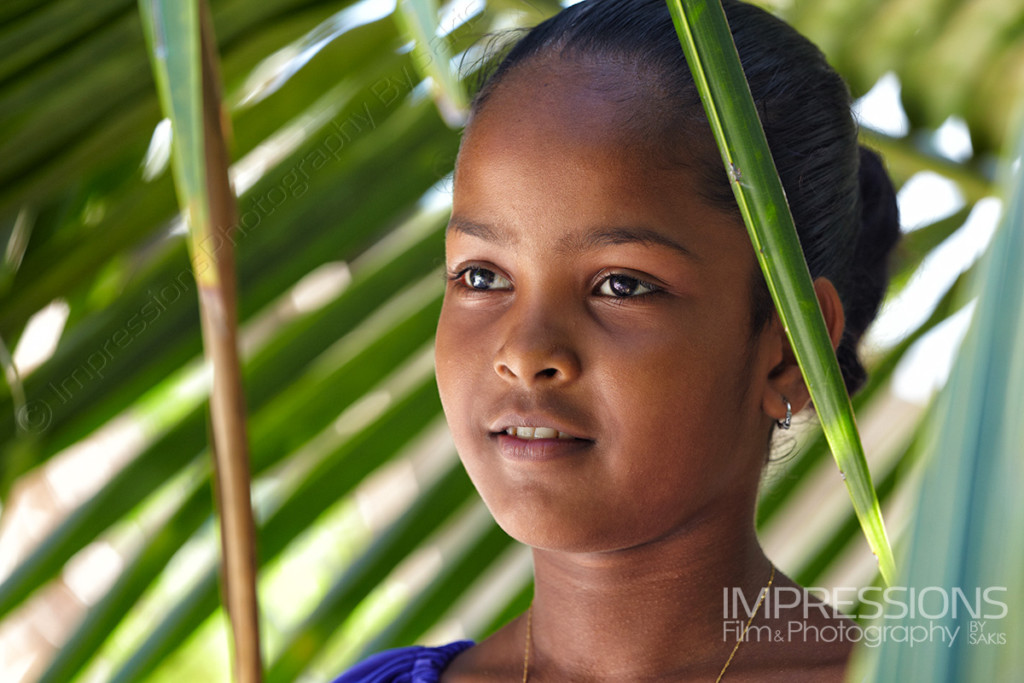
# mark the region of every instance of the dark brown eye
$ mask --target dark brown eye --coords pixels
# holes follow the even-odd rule
[[[485,268],[468,268],[462,272],[459,278],[464,286],[476,290],[502,290],[511,288],[511,282],[493,271]]]
[[[656,291],[656,287],[637,278],[621,274],[614,274],[606,277],[601,283],[598,288],[598,293],[604,296],[619,298],[623,298],[640,296]]]

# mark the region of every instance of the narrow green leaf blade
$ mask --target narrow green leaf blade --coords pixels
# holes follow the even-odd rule
[[[821,313],[792,219],[721,4],[718,0],[668,0],[669,9],[727,170],[741,212],[770,291],[807,384],[828,441],[848,489],[856,513],[887,583],[895,577],[895,564],[853,416],[853,411]]]
[[[158,0],[140,0],[139,7],[150,48],[152,65],[161,107],[171,121],[174,147],[177,153],[172,156],[172,167],[180,206],[186,207],[190,226],[204,226],[208,224],[206,214],[208,207],[202,200],[205,181],[201,85],[199,25],[199,3],[194,1],[169,3]]]

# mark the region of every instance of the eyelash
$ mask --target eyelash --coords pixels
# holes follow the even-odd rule
[[[642,299],[665,291],[661,287],[637,277],[619,272],[611,272],[604,275],[595,286],[592,291],[603,298],[614,301],[619,301],[631,299]],[[507,278],[488,268],[477,266],[470,266],[457,271],[450,271],[446,277],[456,286],[471,292],[506,291],[508,288],[495,290],[475,287],[466,282],[467,275],[474,271],[482,271],[511,284]],[[623,296],[599,293],[604,286],[610,283],[613,278],[621,278],[632,281],[634,287],[648,290],[640,293]]]

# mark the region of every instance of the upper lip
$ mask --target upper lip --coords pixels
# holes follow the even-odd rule
[[[503,432],[510,427],[547,427],[568,434],[578,439],[591,440],[580,427],[557,417],[551,415],[530,411],[532,412],[507,412],[491,422],[488,428],[491,434]]]

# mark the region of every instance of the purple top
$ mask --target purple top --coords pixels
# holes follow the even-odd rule
[[[437,683],[443,671],[458,654],[474,645],[473,641],[464,640],[437,647],[416,646],[390,650],[376,654],[359,663],[336,679],[333,683]]]

